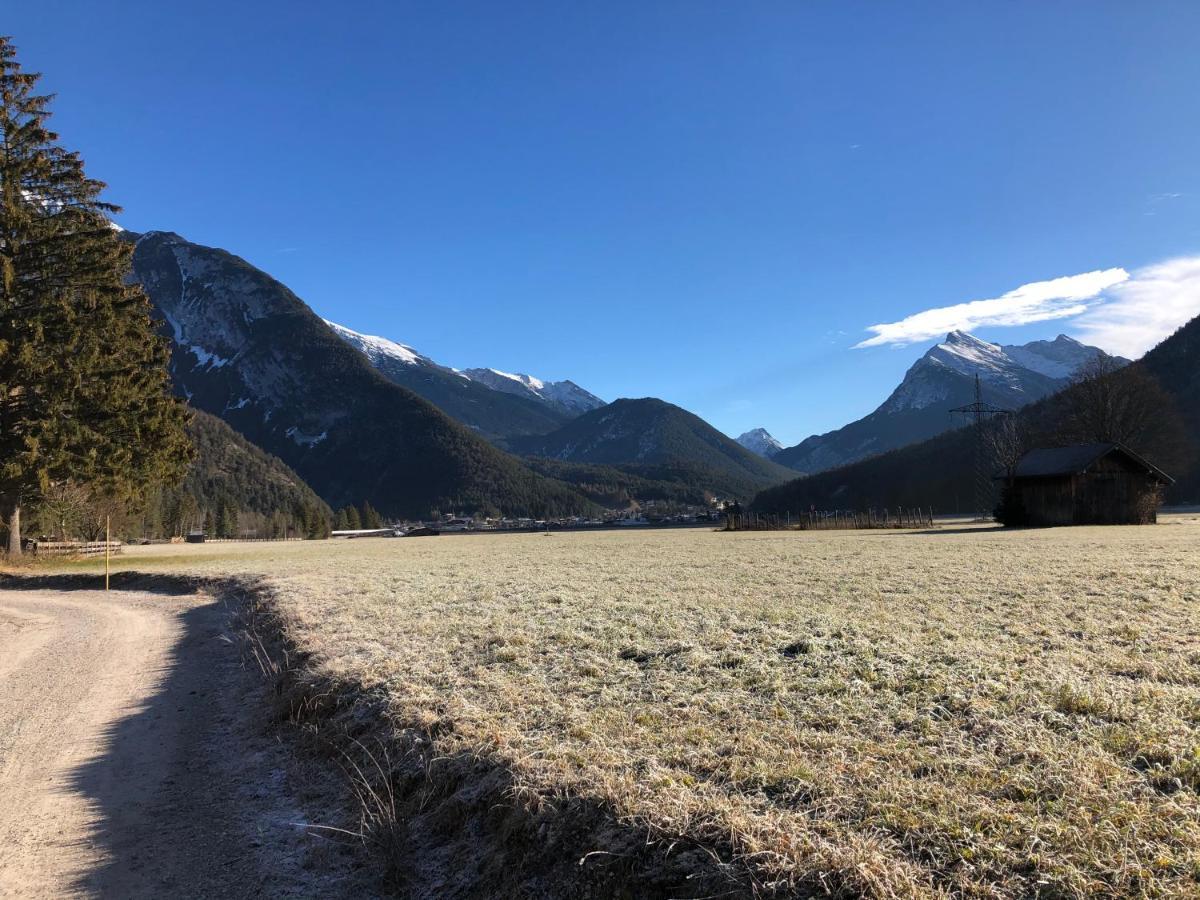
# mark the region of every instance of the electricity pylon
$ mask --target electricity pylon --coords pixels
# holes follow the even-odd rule
[[[982,521],[989,518],[989,508],[992,495],[991,461],[987,452],[986,429],[987,423],[999,416],[1009,415],[1011,411],[985,403],[983,399],[980,377],[976,372],[974,388],[974,402],[950,411],[952,416],[961,416],[970,424],[974,424],[974,490],[978,519]]]

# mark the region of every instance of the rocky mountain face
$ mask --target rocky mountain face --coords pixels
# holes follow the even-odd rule
[[[502,445],[512,436],[546,433],[555,429],[577,414],[556,403],[547,401],[534,393],[494,389],[490,384],[437,363],[408,346],[382,337],[363,334],[336,323],[324,320],[336,335],[361,353],[379,373],[389,380],[416,393],[452,417],[491,441]]]
[[[569,418],[576,416],[605,405],[604,401],[569,380],[556,381],[544,381],[531,375],[519,373],[509,373],[490,368],[471,368],[462,371],[461,374],[496,391],[537,401]]]
[[[449,417],[417,394],[383,377],[361,352],[348,345],[284,285],[227,251],[194,244],[169,231],[124,236],[136,242],[132,276],[143,285],[173,342],[171,371],[176,389],[196,407],[220,417],[249,440],[283,460],[333,506],[369,501],[387,515],[426,516],[433,509],[493,509],[514,514],[547,515],[591,509],[581,496],[560,483],[539,476]]]
[[[809,474],[831,469],[932,437],[963,423],[955,421],[950,411],[973,401],[976,375],[979,379],[984,402],[1013,411],[1062,389],[1085,363],[1104,352],[1062,335],[1053,340],[1005,346],[988,343],[958,330],[927,351],[907,372],[902,382],[874,412],[835,431],[811,437],[793,447],[782,450],[773,459],[802,473]]]
[[[770,460],[783,449],[783,445],[764,428],[760,427],[743,433],[736,439],[737,443],[754,453]]]
[[[688,470],[686,478],[724,496],[749,498],[759,488],[785,480],[795,473],[751,452],[690,412],[658,399],[645,398],[618,400],[580,416],[549,435],[519,439],[513,447],[529,455],[569,462],[623,466],[667,466],[684,467]]]

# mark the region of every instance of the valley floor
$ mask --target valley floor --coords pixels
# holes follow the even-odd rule
[[[143,548],[121,562],[129,569],[253,576],[269,617],[289,644],[286,695],[314,726],[368,750],[362,766],[390,772],[383,799],[374,798],[378,842],[413,896],[583,895],[700,896],[723,891],[786,894],[834,892],[871,896],[1195,896],[1200,882],[1200,518],[1180,514],[1157,526],[1010,531],[962,523],[913,532],[763,532],[655,531]]]

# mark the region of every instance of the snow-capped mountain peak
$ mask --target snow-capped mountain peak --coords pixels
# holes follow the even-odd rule
[[[779,451],[783,449],[783,445],[764,428],[758,427],[744,433],[736,439],[737,443],[754,453],[769,459],[775,456]]]
[[[344,341],[364,353],[376,366],[385,361],[393,361],[408,365],[418,365],[431,362],[410,347],[379,336],[368,335],[357,332],[329,320],[322,320]]]
[[[523,373],[511,373],[493,368],[472,368],[461,371],[462,375],[498,391],[524,396],[550,405],[570,415],[578,415],[605,405],[604,401],[569,380],[548,381]]]
[[[1061,388],[1087,362],[1104,352],[1062,335],[1052,341],[1036,341],[1021,345],[999,345],[988,342],[962,331],[954,331],[932,348],[910,368],[901,384],[880,408],[879,412],[890,413],[928,407],[958,395],[962,388],[956,375],[974,379],[977,375],[985,387],[995,393],[995,401],[1009,408],[1017,408]]]
[[[925,358],[959,372],[974,374],[978,371],[982,376],[987,372],[998,373],[1009,367],[1011,361],[1006,357],[1002,347],[982,340],[963,331],[953,331],[948,334],[945,340],[928,351]]]
[[[1013,411],[1065,387],[1086,363],[1104,352],[1062,335],[1052,341],[1036,341],[1021,345],[997,345],[962,331],[952,331],[909,368],[900,384],[872,414],[825,435],[815,435],[777,455],[774,460],[806,474],[826,470],[925,439],[956,425],[949,411],[973,401],[977,375],[985,402]],[[1114,359],[1123,365],[1128,360]]]

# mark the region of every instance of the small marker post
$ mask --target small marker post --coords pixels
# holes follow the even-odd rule
[[[110,568],[110,553],[111,531],[111,517],[106,515],[105,563],[105,591],[109,592]]]

